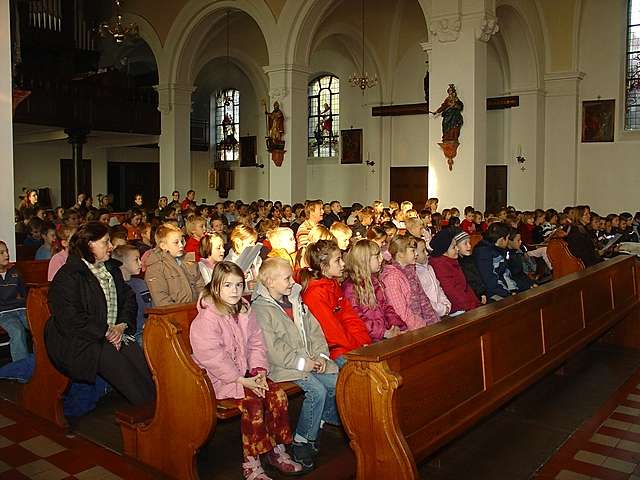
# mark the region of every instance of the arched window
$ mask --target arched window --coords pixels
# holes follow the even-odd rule
[[[313,80],[308,86],[308,103],[309,107],[308,126],[309,157],[330,157],[338,155],[337,149],[340,129],[339,120],[339,79],[332,75],[324,75]]]
[[[628,5],[627,40],[627,66],[626,70],[625,99],[626,103],[625,114],[625,129],[630,130],[640,129],[640,0],[629,0]]]
[[[220,161],[233,161],[239,159],[239,91],[235,89],[226,89],[219,92],[216,97],[215,120],[215,140],[216,146],[225,139],[230,140],[230,134],[235,140],[235,146],[231,149],[223,149],[221,156]]]

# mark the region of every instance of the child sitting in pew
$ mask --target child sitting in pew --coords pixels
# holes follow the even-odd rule
[[[379,276],[383,261],[381,249],[376,243],[370,240],[364,239],[357,242],[346,257],[347,278],[343,284],[344,294],[351,303],[354,309],[364,323],[373,342],[396,336],[407,329],[407,325],[396,312],[388,300]]]
[[[458,246],[455,238],[457,231],[449,229],[444,229],[437,233],[432,240],[430,244],[432,250],[429,258],[429,262],[433,269],[447,297],[451,302],[451,312],[458,312],[471,310],[481,305],[481,303],[467,282],[463,272],[458,261]]]
[[[508,240],[507,261],[507,266],[511,273],[511,277],[516,283],[519,293],[535,286],[536,286],[533,280],[527,275],[525,263],[526,262],[525,253],[522,249],[522,243],[521,236],[518,230],[511,228],[509,234]]]
[[[328,344],[331,358],[340,366],[346,364],[345,353],[371,343],[371,339],[366,327],[361,319],[354,310],[350,302],[345,296],[339,281],[343,277],[344,265],[341,251],[335,242],[328,240],[320,240],[315,243],[308,245],[306,249],[306,262],[309,266],[300,271],[301,283],[303,287],[302,299],[321,326]]]
[[[262,264],[259,274],[259,282],[253,297],[252,307],[264,336],[270,368],[269,378],[275,382],[292,381],[302,388],[306,393],[298,421],[292,446],[294,460],[302,465],[306,471],[313,469],[318,449],[317,441],[322,422],[326,422],[336,425],[340,424],[335,396],[338,368],[336,364],[329,359],[329,349],[320,325],[301,300],[301,286],[293,280],[293,272],[290,262],[281,258],[269,258]]]
[[[206,220],[203,216],[190,215],[187,219],[185,229],[188,237],[184,248],[185,253],[194,252],[196,262],[199,262],[201,258],[200,249],[200,241],[206,233]]]
[[[49,262],[48,268],[47,281],[52,281],[58,270],[65,264],[68,257],[68,253],[69,241],[70,239],[76,231],[76,227],[67,225],[62,225],[57,232],[57,236],[61,249],[61,250],[52,256]]]
[[[504,223],[498,222],[489,226],[482,239],[475,248],[474,255],[479,272],[487,289],[487,296],[491,299],[497,301],[501,299],[506,298],[518,292],[518,285],[513,279],[510,271],[508,267],[506,257],[510,227]]]
[[[442,317],[451,313],[451,303],[444,292],[437,278],[433,269],[428,263],[428,255],[426,247],[426,241],[422,238],[416,239],[416,273],[421,285],[431,304],[438,316]]]
[[[270,258],[277,257],[285,259],[291,266],[293,268],[296,262],[296,245],[295,236],[292,230],[287,227],[279,227],[267,233],[267,239],[271,245],[271,251],[266,255]]]
[[[26,316],[26,291],[25,286],[15,266],[10,267],[9,251],[5,242],[0,240],[0,326],[6,331],[10,338],[10,351],[12,359],[15,362],[27,357],[28,353],[27,342],[27,335],[26,331],[28,328]]]
[[[115,249],[112,254],[112,258],[120,262],[120,269],[125,282],[135,293],[137,306],[136,327],[135,338],[139,345],[142,346],[142,337],[144,325],[146,317],[145,313],[145,309],[153,306],[150,292],[144,280],[135,276],[139,275],[141,270],[141,264],[139,251],[134,245],[124,245]]]
[[[255,246],[258,239],[257,231],[253,227],[241,224],[238,224],[232,231],[230,236],[231,248],[224,261],[236,262],[245,249]],[[252,292],[255,287],[257,280],[258,272],[262,262],[262,258],[258,254],[247,272],[245,278],[247,282],[247,291]]]
[[[302,471],[302,466],[292,460],[286,452],[285,445],[293,442],[289,424],[287,394],[268,378],[269,367],[263,334],[256,321],[255,315],[248,302],[242,298],[245,286],[244,272],[234,263],[225,261],[214,266],[211,281],[197,302],[198,313],[190,326],[190,341],[194,360],[205,369],[212,383],[217,400],[230,399],[236,403],[241,412],[241,425],[244,461],[242,467],[244,478],[248,480],[268,480],[260,461],[260,455],[266,454],[266,462],[283,473],[294,474]]]
[[[184,253],[182,231],[176,226],[166,223],[158,227],[155,235],[157,247],[150,251],[146,260],[146,266],[145,279],[151,293],[153,304],[157,306],[195,302],[203,288],[204,284],[193,255]]]
[[[198,263],[198,268],[201,276],[202,276],[204,285],[207,285],[211,280],[213,269],[217,263],[223,262],[225,254],[224,240],[222,236],[214,232],[205,234],[200,241],[199,250],[201,259]]]
[[[416,268],[416,252],[417,242],[411,235],[400,235],[393,238],[389,244],[389,252],[392,258],[391,262],[384,267],[380,275],[389,302],[408,328],[408,330],[413,330],[439,322],[440,318],[433,308],[417,277]]]
[[[43,243],[36,252],[35,256],[35,260],[50,260],[55,252],[55,246],[57,238],[55,225],[51,223],[46,223],[43,228],[42,239],[43,239]]]
[[[468,284],[482,304],[487,304],[487,289],[478,270],[471,246],[470,237],[466,232],[458,231],[454,237],[458,253],[458,262]]]

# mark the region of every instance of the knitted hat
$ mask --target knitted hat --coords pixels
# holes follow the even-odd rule
[[[430,246],[432,250],[430,253],[431,256],[440,256],[444,254],[448,250],[455,235],[457,231],[451,229],[445,228],[436,234],[432,239],[430,243]]]
[[[469,234],[467,232],[463,231],[457,231],[457,233],[454,237],[456,244],[459,244],[464,241],[470,238]]]

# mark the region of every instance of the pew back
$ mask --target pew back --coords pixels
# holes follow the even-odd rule
[[[572,255],[565,240],[557,238],[553,238],[549,240],[547,247],[547,254],[553,267],[553,279],[557,279],[569,274],[584,270],[584,265],[582,261],[576,257]]]
[[[357,479],[382,478],[411,479],[418,478],[416,463],[548,372],[556,368],[571,355],[624,319],[633,317],[637,329],[638,294],[635,265],[633,258],[619,258],[566,277],[500,302],[478,308],[459,317],[347,353],[348,362],[339,375],[337,397],[340,413],[357,459]]]
[[[53,365],[49,359],[44,341],[44,328],[50,316],[48,304],[48,284],[31,285],[27,298],[27,310],[29,326],[32,334],[35,363],[35,367],[32,378],[22,387],[19,402],[26,410],[40,417],[50,421],[62,428],[66,427],[66,422],[63,412],[63,396],[69,385],[69,379],[58,371]]]
[[[28,285],[37,284],[41,285],[47,283],[49,260],[18,260],[15,265],[23,280]]]

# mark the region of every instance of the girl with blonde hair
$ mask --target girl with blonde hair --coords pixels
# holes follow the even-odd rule
[[[395,311],[387,299],[383,286],[378,277],[383,261],[382,253],[378,244],[371,240],[363,239],[355,243],[346,258],[347,278],[342,286],[346,297],[351,303],[354,309],[363,321],[371,337],[374,342],[393,337],[407,329],[407,325]]]

